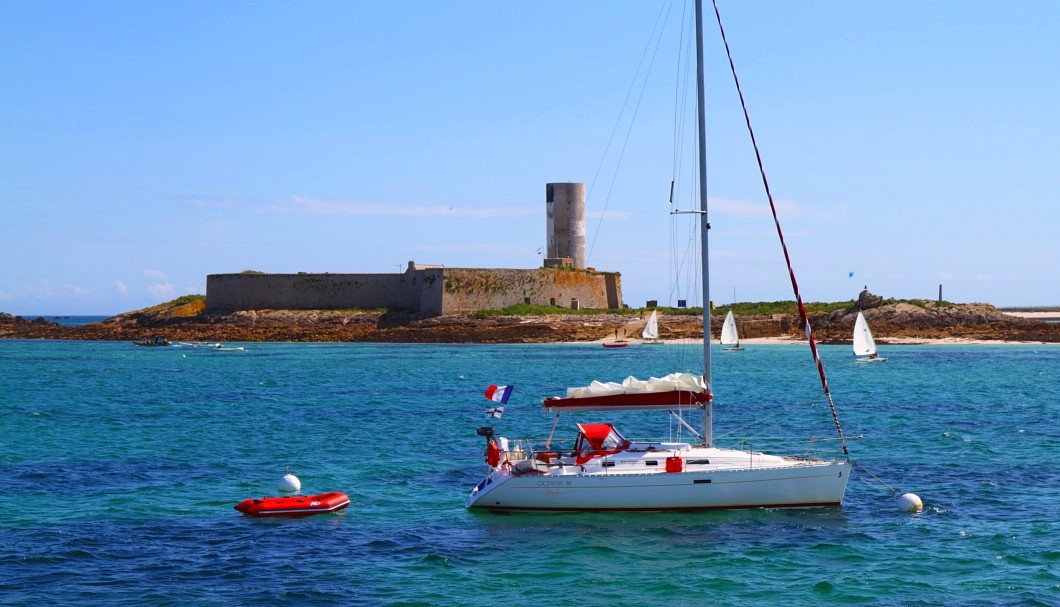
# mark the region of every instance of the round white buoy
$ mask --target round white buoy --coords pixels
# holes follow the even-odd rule
[[[279,483],[279,490],[282,492],[298,492],[301,488],[300,480],[294,475],[288,472],[286,475],[282,477]]]
[[[904,493],[898,499],[898,506],[900,511],[907,512],[919,512],[924,508],[921,499],[916,494],[910,493]]]

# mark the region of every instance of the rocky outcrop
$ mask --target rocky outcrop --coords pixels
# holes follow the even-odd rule
[[[880,307],[884,304],[884,300],[881,296],[875,295],[869,292],[867,286],[859,295],[857,302],[857,308],[863,311]]]
[[[923,340],[954,338],[976,340],[1060,343],[1060,323],[1049,323],[1039,320],[1019,318],[1002,313],[990,304],[950,304],[938,305],[928,301],[921,306],[898,302],[885,304],[863,312],[878,342],[885,343],[890,339]],[[797,316],[789,314],[776,314],[769,316],[736,315],[741,338],[776,337],[804,339],[803,327]],[[851,309],[809,315],[815,338],[822,343],[851,343],[857,307]],[[693,337],[699,334],[699,317],[681,317],[689,320],[678,321],[675,317],[662,317],[660,326],[669,328],[671,337]],[[721,317],[715,315],[712,319],[712,335],[716,338],[720,335]]]
[[[172,341],[241,341],[455,343],[537,343],[593,341],[619,336],[636,339],[645,320],[635,313],[615,314],[474,317],[469,315],[452,315],[424,319],[407,314],[316,310],[302,311],[272,310],[244,311],[227,314],[190,313],[182,308],[142,310],[119,315],[99,323],[73,327],[61,326],[43,319],[31,320],[0,313],[0,337],[23,338],[131,341],[160,334]],[[959,338],[985,340],[1060,342],[1060,324],[1020,318],[1001,313],[989,304],[938,305],[928,301],[922,305],[889,303],[864,311],[877,340]],[[741,338],[776,337],[804,338],[799,318],[788,313],[765,316],[737,315]],[[823,343],[850,343],[857,309],[810,315],[816,338]],[[659,336],[663,339],[701,338],[701,317],[695,315],[661,315]],[[720,334],[721,316],[713,316],[712,333],[715,338]]]
[[[120,315],[98,323],[74,327],[38,324],[8,315],[0,320],[0,337],[14,338],[129,341],[160,335],[171,341],[246,341],[428,343],[539,343],[573,341],[590,341],[602,338],[625,326],[631,315],[625,314],[531,316],[527,317],[503,316],[480,319],[465,315],[419,318],[413,315],[364,312],[264,310],[237,312],[231,314],[182,317],[140,312]]]
[[[43,332],[47,332],[60,326],[56,323],[45,319],[41,317],[31,320],[16,316],[6,313],[0,312],[0,337],[19,337],[24,333]]]
[[[889,304],[864,312],[866,318],[877,341],[886,342],[888,338],[919,339],[959,338],[981,340],[1060,342],[1060,325],[1039,320],[1023,319],[1001,313],[994,306],[987,304],[935,305],[930,302],[923,307],[906,303]],[[844,313],[825,318],[815,316],[811,320],[819,340],[843,343],[850,343],[856,313]]]

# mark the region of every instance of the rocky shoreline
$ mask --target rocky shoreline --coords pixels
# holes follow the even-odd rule
[[[229,314],[179,313],[153,308],[122,314],[97,323],[79,326],[63,326],[41,319],[25,319],[0,312],[0,338],[31,339],[130,341],[160,335],[171,341],[254,342],[495,343],[537,343],[594,342],[623,337],[636,342],[647,317],[640,314],[603,313],[588,315],[561,314],[533,316],[498,316],[479,318],[469,315],[424,318],[398,313],[317,310],[313,311],[270,310],[237,312]],[[987,341],[1060,343],[1060,324],[1008,315],[987,304],[966,304],[924,308],[902,302],[872,307],[864,312],[879,343],[954,339]],[[767,316],[743,315],[737,316],[741,338],[804,338],[796,315],[775,314]],[[810,315],[816,338],[822,343],[850,343],[857,309]],[[701,316],[665,314],[660,316],[660,339],[700,339]],[[720,331],[721,317],[712,317],[712,332],[715,339]]]

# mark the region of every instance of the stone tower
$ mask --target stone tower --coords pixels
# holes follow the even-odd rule
[[[546,225],[547,259],[557,259],[570,258],[575,268],[582,269],[586,268],[585,237],[585,186],[581,183],[547,183],[546,188]]]

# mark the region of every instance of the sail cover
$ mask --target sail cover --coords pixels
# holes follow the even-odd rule
[[[547,412],[625,410],[684,410],[702,408],[711,398],[710,388],[705,385],[702,376],[689,373],[674,373],[664,377],[639,380],[631,376],[620,383],[594,381],[587,387],[568,388],[566,397],[555,397],[544,400],[543,405]]]

